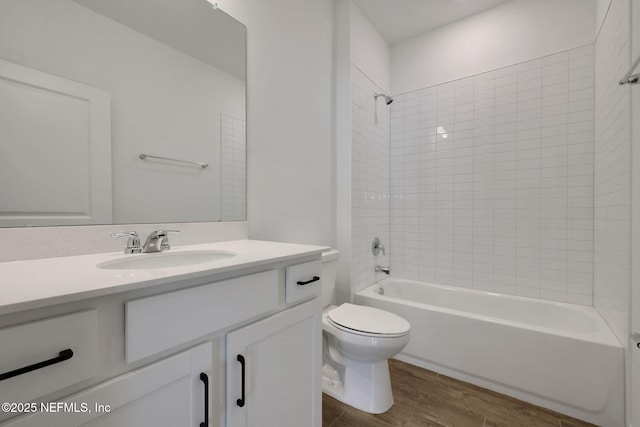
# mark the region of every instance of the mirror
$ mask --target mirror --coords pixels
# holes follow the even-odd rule
[[[0,0],[0,227],[58,225],[235,221],[246,220],[246,112],[246,27],[204,0]]]

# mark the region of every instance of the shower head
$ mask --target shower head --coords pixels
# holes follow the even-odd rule
[[[378,100],[376,99],[379,97],[384,97],[386,105],[390,105],[393,101],[393,98],[383,93],[374,93],[374,99]]]

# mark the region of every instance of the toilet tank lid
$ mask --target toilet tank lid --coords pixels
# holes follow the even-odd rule
[[[408,321],[401,317],[390,312],[372,307],[345,303],[340,306],[328,312],[329,318],[335,323],[344,327],[358,331],[376,334],[385,334],[394,335],[407,333],[410,329],[410,325]]]
[[[333,261],[337,260],[339,257],[339,251],[335,249],[331,249],[322,253],[322,262],[326,262]]]

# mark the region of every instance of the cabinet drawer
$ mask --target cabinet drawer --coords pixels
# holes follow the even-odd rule
[[[132,301],[126,302],[126,324],[125,329],[126,351],[126,361],[130,363],[161,352],[223,329],[258,315],[275,309],[279,306],[280,285],[276,269],[265,272],[222,281]]]
[[[0,342],[2,346],[0,353],[0,378],[5,378],[0,381],[0,402],[28,402],[55,391],[80,382],[93,376],[97,366],[97,310],[91,310],[20,325],[0,330]]]
[[[285,293],[286,303],[290,303],[312,296],[319,294],[321,290],[321,282],[320,278],[321,268],[321,262],[318,260],[286,267],[286,291]]]
[[[205,400],[209,393],[211,371],[212,349],[211,343],[206,343],[189,350],[136,370],[129,372],[59,401],[72,410],[58,410],[53,413],[39,411],[13,419],[1,426],[8,427],[68,427],[85,426],[118,427],[129,426],[144,427],[148,426],[159,427],[196,426],[205,418],[204,412],[209,413],[210,401],[206,401],[208,406],[205,412]],[[201,379],[201,373],[206,375],[206,381]]]

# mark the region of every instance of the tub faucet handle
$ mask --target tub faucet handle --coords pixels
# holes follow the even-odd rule
[[[385,255],[385,246],[383,245],[378,237],[373,238],[372,247],[372,252],[374,256],[377,256],[382,250],[382,254]]]

